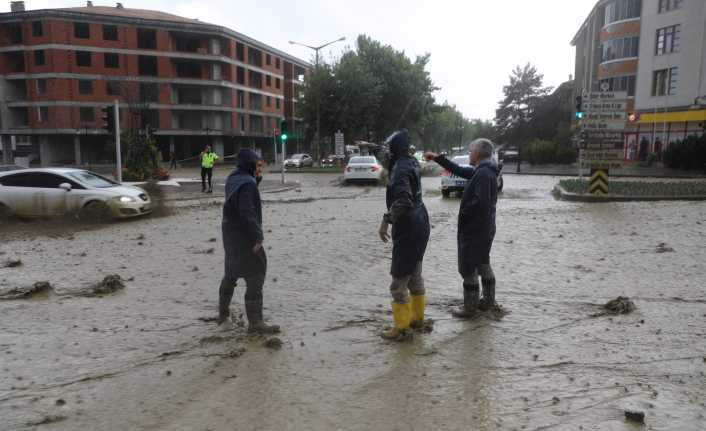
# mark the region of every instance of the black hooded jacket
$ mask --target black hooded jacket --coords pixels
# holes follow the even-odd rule
[[[226,276],[234,279],[259,274],[264,274],[266,270],[266,257],[263,250],[256,255],[252,250],[256,242],[263,241],[261,200],[255,176],[256,165],[260,157],[250,149],[242,149],[238,155],[238,168],[227,177],[225,188],[225,199],[223,210],[222,230],[224,247],[226,252],[225,267]]]
[[[418,161],[413,157],[409,155],[409,142],[407,130],[402,130],[392,135],[388,140],[391,155],[390,162],[390,179],[386,192],[386,203],[388,212],[385,216],[385,220],[392,224],[392,237],[393,245],[391,275],[396,278],[407,276],[412,274],[417,264],[423,260],[430,233],[429,216],[422,200],[421,171]]]

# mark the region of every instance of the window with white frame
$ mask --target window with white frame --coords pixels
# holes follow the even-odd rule
[[[659,0],[658,7],[658,13],[665,13],[674,10],[678,9],[682,6],[683,0]]]
[[[680,37],[681,25],[675,25],[663,28],[657,30],[655,53],[657,55],[662,55],[679,51],[680,43]]]

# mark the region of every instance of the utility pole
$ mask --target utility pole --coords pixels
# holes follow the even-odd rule
[[[117,99],[114,101],[115,129],[116,157],[117,171],[117,180],[120,184],[122,181],[122,171],[121,148],[121,141],[119,101]]]
[[[320,94],[317,94],[316,109],[316,132],[315,136],[314,149],[314,156],[315,160],[320,160],[319,147],[320,149],[320,111],[321,99]],[[319,51],[324,48],[334,43],[346,40],[345,36],[338,39],[329,42],[319,46],[311,46],[292,41],[290,39],[289,43],[295,45],[299,45],[311,49],[315,51],[315,71],[318,72],[319,68]]]

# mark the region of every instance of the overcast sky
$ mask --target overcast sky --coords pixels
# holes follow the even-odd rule
[[[228,27],[306,60],[311,59],[311,51],[305,48],[289,45],[288,41],[293,40],[310,45],[319,45],[344,35],[348,40],[333,46],[324,56],[328,59],[339,55],[344,48],[353,48],[357,35],[363,33],[406,52],[410,57],[426,53],[432,54],[429,68],[433,81],[441,89],[436,95],[438,101],[454,104],[469,118],[491,119],[513,66],[532,62],[545,76],[545,85],[557,86],[573,75],[574,51],[569,43],[597,0],[351,0],[248,0],[144,0],[140,1],[122,0],[125,7],[159,10]],[[25,0],[26,9],[84,6],[86,1],[65,0]],[[0,10],[9,12],[10,0],[5,0]],[[94,0],[94,5],[114,5],[106,1]]]

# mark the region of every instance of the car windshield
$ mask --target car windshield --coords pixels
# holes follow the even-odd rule
[[[352,157],[349,162],[351,164],[376,164],[377,160],[373,157]]]
[[[291,157],[293,159],[303,159],[304,157],[304,155],[302,154],[296,154]]]
[[[470,164],[468,156],[455,156],[452,161],[456,164],[461,165],[468,165]]]
[[[103,177],[91,172],[85,171],[81,171],[79,172],[72,172],[67,174],[67,176],[81,183],[91,187],[100,188],[107,188],[114,187],[120,184],[109,179]]]

